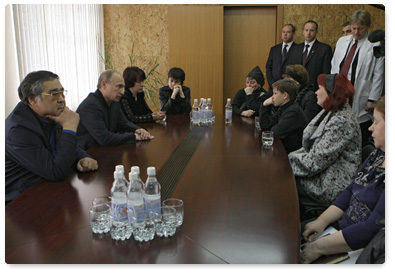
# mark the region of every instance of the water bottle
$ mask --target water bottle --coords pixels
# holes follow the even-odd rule
[[[192,107],[192,124],[195,125],[199,125],[200,123],[200,109],[198,103],[198,99],[194,99],[194,103]]]
[[[207,120],[208,125],[212,125],[214,123],[213,110],[213,106],[211,102],[211,98],[208,98],[207,101],[207,109],[206,107],[207,113]]]
[[[122,173],[122,178],[124,182],[125,182],[127,186],[129,185],[129,181],[125,178],[124,171],[124,166],[122,165],[116,165],[115,167],[115,171],[118,171]]]
[[[202,125],[202,123],[204,116],[203,107],[202,109],[204,98],[202,98],[200,99],[199,108],[200,114],[199,118],[200,116],[199,121],[199,125]]]
[[[203,126],[207,126],[208,124],[208,113],[206,99],[203,99],[202,105],[200,109],[201,109],[201,114],[202,112],[201,119],[201,125]]]
[[[141,178],[140,175],[140,170],[139,166],[132,166],[131,169],[132,174],[133,172],[137,173],[138,177],[138,179],[142,184],[144,189],[144,183]],[[130,177],[129,178],[130,180]]]
[[[231,99],[229,98],[227,98],[227,102],[225,106],[225,124],[231,124],[232,122],[232,110]]]
[[[111,209],[113,221],[111,232],[111,237],[116,240],[124,240],[130,238],[131,235],[131,231],[129,227],[127,208],[127,185],[123,179],[124,177],[123,173],[119,171],[114,171],[114,181],[113,185],[111,189]]]
[[[144,186],[142,182],[139,178],[139,174],[136,172],[130,172],[129,175],[130,183],[127,192],[127,203],[129,215],[128,215],[130,226],[144,226],[145,222],[145,218],[144,195]]]
[[[147,173],[148,177],[145,185],[144,192],[144,196],[146,212],[146,215],[150,218],[156,217],[157,215],[161,215],[161,187],[157,179],[156,178],[156,171],[155,167],[148,167],[147,169]]]

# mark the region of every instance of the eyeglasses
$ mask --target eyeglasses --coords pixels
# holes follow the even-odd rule
[[[62,97],[65,97],[67,95],[68,91],[66,90],[61,90],[63,91],[59,91],[48,93],[41,93],[41,95],[51,96],[51,98],[56,98],[56,99],[60,97],[62,94]]]

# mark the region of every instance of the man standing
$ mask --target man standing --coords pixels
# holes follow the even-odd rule
[[[348,21],[344,23],[343,22],[342,29],[342,36],[347,36],[352,34],[350,22]]]
[[[310,85],[313,90],[317,90],[318,88],[317,79],[319,74],[329,74],[331,70],[332,49],[330,45],[323,43],[319,42],[316,38],[318,31],[318,23],[312,20],[308,20],[304,25],[303,31],[305,42],[297,45],[294,51],[290,54],[287,65],[290,64],[302,64],[307,70],[309,74],[310,80]]]
[[[365,10],[357,10],[352,16],[350,20],[351,25],[352,35],[339,38],[336,46],[336,50],[332,60],[332,67],[331,74],[340,73],[345,75],[354,86],[355,90],[353,100],[352,110],[356,116],[361,128],[362,136],[362,145],[368,140],[371,134],[368,129],[372,123],[373,118],[372,113],[374,102],[380,98],[383,90],[384,82],[384,57],[376,58],[373,52],[373,47],[378,46],[380,43],[370,43],[368,40],[368,32],[371,25],[371,16],[369,12]]]
[[[272,84],[277,81],[281,79],[283,74],[285,70],[285,66],[284,65],[287,60],[289,55],[291,51],[295,48],[296,44],[294,44],[293,40],[295,33],[295,27],[291,24],[287,24],[283,26],[282,33],[282,43],[276,45],[271,48],[268,59],[266,65],[266,75],[269,85],[270,89],[272,89]]]
[[[155,138],[145,130],[128,121],[121,110],[119,102],[124,93],[125,84],[123,76],[118,72],[114,70],[106,70],[100,75],[97,86],[98,89],[93,93],[90,93],[86,99],[80,104],[77,110],[81,117],[81,121],[78,127],[78,142],[85,150],[97,144],[101,146],[114,146],[129,142],[133,142],[137,140],[147,140]]]
[[[79,115],[68,108],[65,103],[65,96],[66,92],[60,82],[58,75],[48,71],[36,71],[28,74],[21,83],[18,90],[20,101],[5,121],[5,202],[8,203],[41,179],[56,181],[63,180],[75,162],[78,170],[82,172],[98,169],[98,163],[77,146],[77,139],[76,134],[79,121]]]

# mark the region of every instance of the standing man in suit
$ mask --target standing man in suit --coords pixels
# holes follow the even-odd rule
[[[78,144],[86,149],[98,144],[101,146],[114,146],[138,140],[148,140],[154,138],[146,130],[138,126],[127,120],[121,109],[119,102],[124,93],[125,85],[123,76],[118,72],[114,70],[107,70],[102,72],[98,80],[97,89],[94,93],[90,93],[86,99],[77,107],[77,112],[80,116],[80,123],[78,127]]]
[[[276,45],[271,48],[268,59],[266,65],[266,75],[269,85],[270,91],[272,88],[272,84],[277,81],[281,79],[283,74],[285,70],[285,64],[292,49],[294,49],[296,44],[293,41],[295,33],[295,29],[294,25],[290,24],[283,25],[282,34],[282,43]]]
[[[318,31],[318,23],[312,20],[308,20],[304,25],[303,31],[305,42],[297,45],[296,46],[289,56],[287,65],[292,64],[302,64],[307,70],[309,74],[310,80],[310,85],[313,90],[317,90],[318,88],[317,79],[319,74],[329,74],[331,70],[332,49],[330,45],[320,42],[316,38]]]
[[[354,93],[352,109],[360,125],[362,134],[362,145],[370,138],[371,134],[368,129],[372,123],[373,117],[372,112],[374,103],[380,98],[383,90],[384,82],[384,57],[376,58],[374,55],[373,47],[378,46],[380,42],[371,44],[368,40],[368,34],[371,23],[371,16],[369,12],[365,10],[357,10],[350,19],[352,34],[339,39],[336,45],[336,50],[332,60],[332,67],[331,74],[340,73],[345,75],[354,86],[355,91]]]

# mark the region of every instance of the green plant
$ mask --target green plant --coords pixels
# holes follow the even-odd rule
[[[148,61],[141,69],[146,73],[146,79],[144,83],[145,87],[144,86],[144,91],[148,98],[152,103],[156,109],[160,109],[157,104],[157,98],[159,97],[158,92],[159,88],[165,85],[163,81],[162,82],[163,75],[157,71],[159,65],[158,61],[158,57],[156,57],[155,61],[152,65],[152,61]],[[105,47],[105,54],[104,58],[100,53],[100,56],[104,64],[106,69],[115,69],[115,65],[113,63],[112,56],[109,50],[109,43]],[[131,53],[127,55],[129,56],[130,66],[135,65],[136,59],[134,52],[134,41],[132,44]]]

